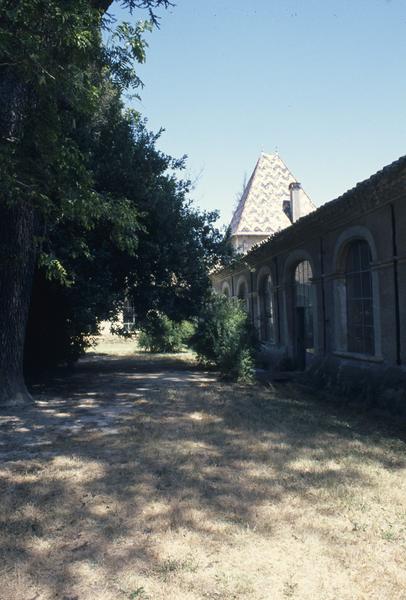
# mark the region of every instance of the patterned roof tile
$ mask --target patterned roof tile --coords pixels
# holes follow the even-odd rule
[[[289,185],[297,181],[280,157],[276,154],[268,154],[262,153],[238,204],[233,215],[230,226],[231,230],[231,236],[242,235],[270,235],[291,225],[291,221],[283,210],[283,202],[290,199]],[[303,191],[301,203],[301,210],[302,216],[311,212],[316,208],[310,198]]]

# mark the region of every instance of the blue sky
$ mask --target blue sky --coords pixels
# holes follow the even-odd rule
[[[406,0],[213,0],[177,0],[176,6],[167,11],[161,11],[161,27],[148,36],[147,63],[138,69],[145,86],[135,107],[147,118],[151,129],[165,128],[159,147],[174,156],[188,155],[188,176],[197,181],[193,195],[200,208],[221,210],[221,223],[228,223],[245,175],[249,176],[261,151],[272,152],[277,148],[280,155],[317,205],[331,200],[406,152]],[[112,12],[118,16],[122,14],[116,7]]]

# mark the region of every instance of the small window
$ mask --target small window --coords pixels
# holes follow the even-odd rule
[[[124,303],[123,310],[123,326],[124,330],[129,332],[133,330],[135,325],[135,311],[133,305],[127,298]]]
[[[347,348],[349,352],[353,352],[370,355],[374,354],[375,345],[374,340],[373,301],[371,266],[372,257],[368,243],[362,240],[359,240],[350,244],[348,251],[345,268],[346,291],[347,307]]]
[[[290,199],[288,200],[284,200],[283,203],[283,211],[291,222],[292,222],[292,212],[291,203]]]

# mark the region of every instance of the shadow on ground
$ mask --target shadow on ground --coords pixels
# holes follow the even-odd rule
[[[242,588],[235,588],[208,575],[210,562],[205,563],[206,575],[199,574],[203,558],[195,565],[191,540],[200,540],[210,551],[226,552],[233,540],[249,531],[274,544],[282,528],[292,528],[292,506],[297,506],[297,535],[317,535],[322,545],[331,543],[331,530],[317,518],[334,519],[337,510],[354,509],[362,496],[376,493],[376,474],[380,469],[390,474],[405,469],[404,443],[388,427],[320,402],[311,395],[287,384],[274,388],[236,386],[218,382],[214,374],[191,369],[179,358],[162,361],[90,355],[68,378],[61,373],[51,381],[34,385],[35,406],[21,412],[0,412],[0,480],[1,502],[0,525],[3,598],[26,599],[148,598],[143,586],[132,582],[150,582],[156,598],[268,598]],[[185,538],[183,551],[179,539]]]

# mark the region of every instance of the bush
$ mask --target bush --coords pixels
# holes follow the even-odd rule
[[[255,331],[249,320],[248,315],[240,300],[232,299],[214,293],[204,307],[198,322],[196,332],[191,341],[191,346],[196,352],[200,361],[217,367],[222,375],[235,380],[248,382],[253,379],[254,363],[253,354],[258,344]]]
[[[181,351],[189,341],[194,332],[194,325],[186,320],[179,323],[173,321],[166,315],[156,310],[150,310],[147,315],[147,319],[141,328],[138,340],[139,345],[144,349],[150,352],[155,352],[164,353]]]

